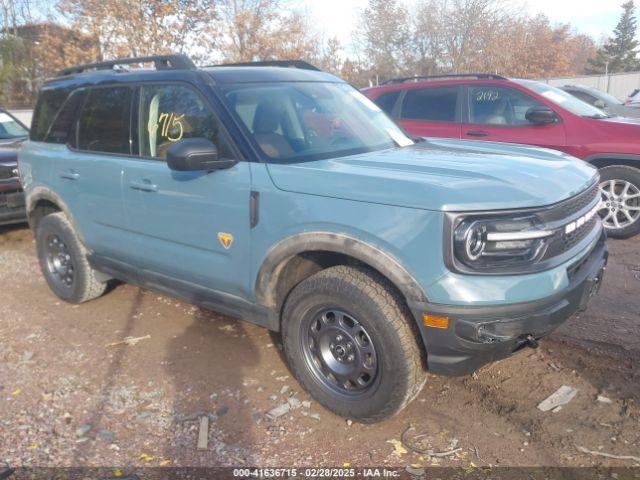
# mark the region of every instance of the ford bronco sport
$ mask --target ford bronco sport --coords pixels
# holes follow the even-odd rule
[[[640,232],[640,120],[612,116],[560,89],[544,83],[530,80],[511,79],[491,74],[441,75],[397,78],[387,81],[383,85],[363,90],[366,95],[377,103],[395,119],[409,134],[424,137],[461,138],[532,145],[559,150],[583,160],[600,169],[600,186],[603,199],[599,213],[609,236],[616,238],[629,238]]]
[[[452,375],[468,374],[484,364],[505,357],[536,342],[585,305],[599,287],[608,255],[598,211],[598,170],[567,155],[543,149],[446,139],[416,143],[404,134],[374,103],[343,81],[304,62],[273,62],[196,68],[185,56],[161,56],[98,63],[65,70],[44,85],[37,105],[30,138],[20,153],[20,171],[42,271],[53,292],[70,303],[80,303],[100,296],[111,278],[123,280],[279,331],[290,367],[299,382],[323,405],[341,415],[371,423],[398,412],[422,389],[426,371]],[[125,67],[147,61],[156,67],[151,69]]]

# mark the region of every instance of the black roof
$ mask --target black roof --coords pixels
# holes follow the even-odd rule
[[[431,80],[435,80],[451,78],[469,78],[484,79],[505,80],[509,79],[505,77],[497,74],[479,73],[453,73],[451,74],[443,74],[421,75],[391,78],[381,83],[380,85],[389,85],[401,83],[416,82]]]
[[[185,55],[163,55],[157,56],[120,59],[77,66],[61,70],[56,77],[46,82],[44,89],[55,88],[72,88],[89,85],[98,85],[102,83],[125,83],[149,81],[170,81],[191,80],[201,76],[204,71],[217,84],[280,82],[345,82],[337,77],[321,71],[312,65],[300,60],[282,61],[252,62],[196,68]],[[128,68],[131,64],[152,63],[155,68]]]

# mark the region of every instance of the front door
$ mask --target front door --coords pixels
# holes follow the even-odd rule
[[[528,121],[525,116],[528,109],[534,107],[547,107],[535,99],[517,89],[497,85],[485,84],[475,84],[468,87],[467,104],[468,121],[462,125],[462,138],[466,139],[502,142],[533,145],[562,150],[566,144],[565,131],[562,122],[543,125],[535,125]]]
[[[181,84],[159,84],[141,86],[137,125],[140,153],[140,157],[130,162],[125,169],[123,181],[125,205],[132,232],[136,239],[136,261],[142,269],[186,282],[243,297],[250,291],[249,271],[250,231],[250,170],[248,161],[240,161],[230,168],[211,172],[203,171],[178,172],[170,170],[166,162],[167,149],[175,142],[188,138],[207,138],[215,143],[222,157],[237,158],[228,137],[205,99],[192,87]]]

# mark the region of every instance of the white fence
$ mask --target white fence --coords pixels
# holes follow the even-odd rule
[[[605,75],[588,75],[571,77],[543,79],[540,80],[555,86],[574,85],[581,85],[593,87],[609,93],[624,101],[636,88],[640,88],[640,72],[631,72],[629,73],[620,73]]]

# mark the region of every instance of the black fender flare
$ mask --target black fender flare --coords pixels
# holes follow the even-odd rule
[[[266,255],[259,270],[256,280],[256,298],[258,303],[272,310],[277,309],[277,288],[279,276],[288,260],[302,253],[316,251],[324,251],[347,255],[367,264],[382,274],[396,286],[408,301],[415,301],[422,302],[427,301],[426,296],[418,283],[396,258],[379,248],[356,238],[344,234],[332,232],[304,232],[284,239],[271,248]]]
[[[34,225],[32,225],[32,215],[38,203],[39,202],[44,200],[55,204],[66,216],[73,226],[76,232],[84,243],[84,239],[76,225],[74,218],[68,205],[56,192],[47,187],[41,186],[36,186],[26,196],[25,203],[28,221],[31,228],[34,229]]]

